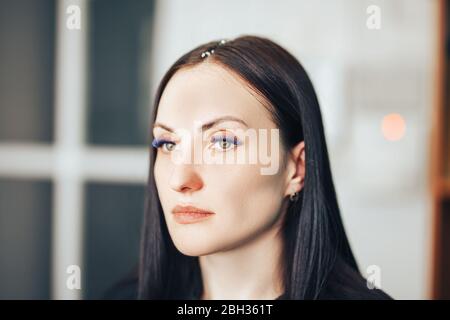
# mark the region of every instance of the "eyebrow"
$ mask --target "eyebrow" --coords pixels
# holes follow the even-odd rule
[[[238,118],[233,116],[223,116],[214,119],[205,123],[200,127],[201,131],[205,131],[223,122],[229,121],[233,121],[238,122],[248,127],[247,123],[241,119]],[[153,126],[153,128],[159,127],[164,129],[170,132],[174,132],[175,130],[166,125],[159,122],[155,122]]]

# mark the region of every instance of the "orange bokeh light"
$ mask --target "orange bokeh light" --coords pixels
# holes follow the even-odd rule
[[[406,124],[404,118],[400,114],[392,113],[385,116],[382,121],[381,127],[382,133],[385,139],[391,141],[397,141],[403,138],[405,134],[406,130]]]

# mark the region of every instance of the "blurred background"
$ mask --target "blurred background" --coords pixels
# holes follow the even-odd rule
[[[372,264],[381,268],[381,288],[396,299],[428,299],[442,297],[442,290],[450,290],[444,270],[450,270],[446,245],[438,235],[442,230],[440,223],[450,225],[449,218],[437,219],[436,194],[433,187],[433,161],[444,167],[443,145],[432,130],[446,127],[448,114],[443,113],[443,63],[443,1],[429,0],[366,1],[362,0],[265,0],[226,1],[188,0],[78,0],[0,0],[0,299],[102,299],[107,289],[135,269],[138,259],[140,225],[143,213],[148,161],[149,112],[153,95],[163,74],[178,57],[200,43],[251,34],[267,37],[279,43],[296,56],[311,76],[320,100],[336,189],[346,230],[363,276]],[[71,265],[81,267],[81,289],[70,289],[66,286]],[[436,289],[436,281],[441,283],[441,292]]]

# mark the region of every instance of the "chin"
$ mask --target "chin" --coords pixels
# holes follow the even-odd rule
[[[175,238],[173,241],[176,248],[183,254],[187,256],[196,257],[205,255],[210,254],[212,250],[211,250],[210,246],[205,244],[205,241],[200,241],[200,239],[196,240],[191,238],[192,239],[187,239]]]
[[[197,257],[211,254],[213,252],[212,251],[197,247],[193,246],[186,246],[185,244],[181,246],[176,246],[177,249],[183,254],[187,256]]]
[[[188,240],[184,239],[175,239],[174,242],[175,247],[183,254],[187,256],[202,256],[211,254],[217,251],[215,247],[210,244],[211,243],[199,238],[197,239],[192,239],[192,238]]]

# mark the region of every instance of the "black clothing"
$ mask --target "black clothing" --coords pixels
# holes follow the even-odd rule
[[[338,257],[336,261],[333,269],[329,276],[327,283],[318,298],[320,300],[391,300],[394,299],[380,289],[369,289],[365,278],[357,271],[352,268]],[[109,300],[122,299],[126,300],[137,299],[138,284],[137,269],[136,267],[128,276],[108,290],[105,294],[104,298]],[[284,293],[274,300],[286,300],[286,295]],[[200,298],[193,296],[188,299],[196,300]]]

